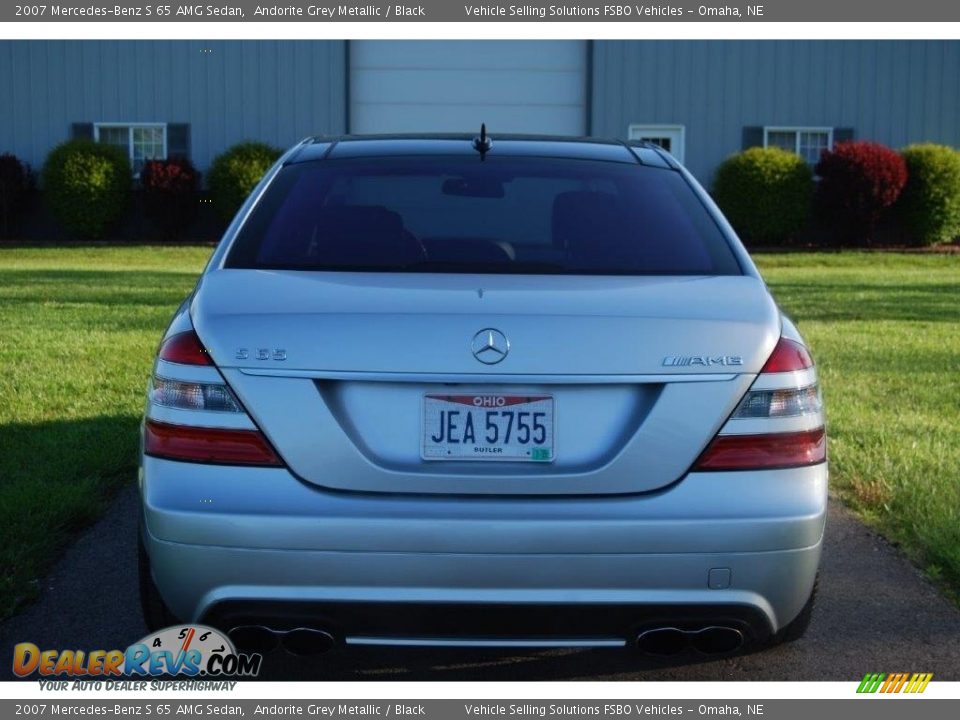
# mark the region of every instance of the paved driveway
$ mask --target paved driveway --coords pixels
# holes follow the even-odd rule
[[[276,652],[266,658],[263,677],[270,679],[422,680],[854,680],[867,672],[918,671],[933,672],[937,680],[960,680],[960,611],[946,600],[895,549],[860,524],[839,505],[831,505],[818,606],[808,635],[797,643],[767,651],[721,659],[663,666],[636,654],[614,650],[517,651],[409,649],[345,649],[309,661]],[[137,496],[132,486],[122,493],[106,517],[79,539],[44,582],[40,602],[0,626],[0,679],[10,679],[13,644],[29,640],[44,648],[106,649],[123,648],[145,634],[137,599],[135,547]]]

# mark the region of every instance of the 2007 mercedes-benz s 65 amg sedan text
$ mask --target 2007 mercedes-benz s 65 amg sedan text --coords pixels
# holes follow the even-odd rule
[[[161,341],[149,387],[142,435],[140,555],[142,604],[150,627],[198,621],[227,631],[240,647],[310,653],[340,645],[627,646],[658,654],[723,652],[799,637],[810,619],[826,512],[826,439],[816,370],[798,330],[779,310],[744,248],[705,191],[671,156],[652,144],[482,135],[309,138],[289,150],[264,177],[242,207]]]

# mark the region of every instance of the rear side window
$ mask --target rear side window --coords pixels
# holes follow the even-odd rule
[[[675,171],[623,163],[568,159],[473,157],[399,157],[328,160],[293,164],[281,170],[244,224],[227,258],[226,267],[241,268],[403,272],[730,275],[742,274],[733,252],[714,221],[683,177]]]

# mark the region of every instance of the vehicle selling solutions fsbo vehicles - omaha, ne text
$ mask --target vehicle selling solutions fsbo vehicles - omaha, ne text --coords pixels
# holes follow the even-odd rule
[[[670,155],[651,144],[511,136],[492,138],[482,135],[310,138],[290,149],[263,178],[232,222],[191,295],[177,311],[160,345],[147,397],[141,473],[141,592],[149,626],[199,621],[226,630],[240,647],[318,652],[342,643],[378,645],[636,646],[648,653],[715,652],[799,637],[810,619],[826,512],[827,478],[824,423],[815,367],[797,329],[779,310],[742,245],[703,189]]]

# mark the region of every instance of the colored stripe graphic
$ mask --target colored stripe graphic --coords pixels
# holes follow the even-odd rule
[[[857,689],[856,693],[883,693],[887,694],[906,693],[916,694],[924,692],[932,677],[932,673],[866,673]]]
[[[886,676],[882,673],[867,673],[862,680],[860,685],[857,690],[857,693],[875,693]]]
[[[881,693],[894,693],[899,692],[903,684],[905,683],[909,676],[907,673],[892,673],[887,678],[880,690]]]
[[[932,678],[932,673],[915,673],[912,678],[905,692],[912,693],[923,693]]]

